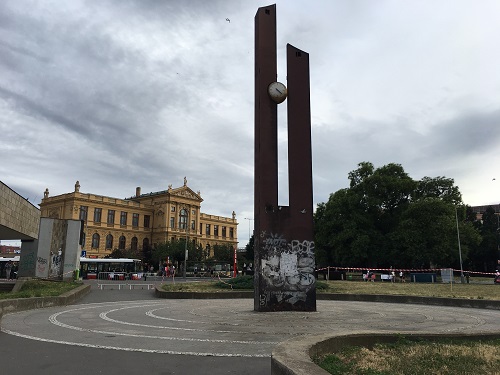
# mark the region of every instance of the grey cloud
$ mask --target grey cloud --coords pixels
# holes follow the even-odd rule
[[[435,158],[441,160],[456,160],[472,154],[480,154],[489,151],[496,151],[500,142],[500,108],[494,111],[481,113],[473,112],[464,113],[454,118],[433,126],[427,138],[427,144],[424,148],[428,158]]]

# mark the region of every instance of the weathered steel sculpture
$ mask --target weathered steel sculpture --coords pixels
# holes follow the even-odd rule
[[[312,174],[309,63],[309,54],[287,44],[287,88],[277,81],[276,22],[276,5],[258,8],[255,20],[255,188],[254,217],[255,221],[254,240],[255,251],[254,296],[254,311],[316,311],[316,289],[313,231]],[[289,206],[278,206],[278,167],[277,106],[287,97],[288,131],[289,192]]]

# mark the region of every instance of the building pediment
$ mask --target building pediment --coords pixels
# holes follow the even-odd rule
[[[200,195],[191,190],[189,187],[185,186],[182,187],[173,189],[169,189],[168,191],[171,196],[177,196],[194,200],[199,201],[197,202],[202,202],[203,200],[200,196]]]

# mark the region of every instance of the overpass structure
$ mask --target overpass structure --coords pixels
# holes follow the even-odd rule
[[[38,235],[40,220],[40,210],[23,197],[2,182],[0,180],[0,240],[13,240],[32,241],[38,239]]]

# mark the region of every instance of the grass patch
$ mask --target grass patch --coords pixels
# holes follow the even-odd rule
[[[82,285],[82,283],[73,281],[71,282],[56,281],[38,280],[29,280],[24,283],[20,291],[14,293],[10,292],[6,292],[0,293],[0,299],[7,299],[24,298],[39,297],[58,296],[73,289]]]
[[[254,290],[253,280],[253,276],[244,275],[238,277],[220,281],[216,282],[215,286],[222,289],[245,290]]]
[[[233,290],[243,290],[254,291],[253,276],[244,275],[233,278],[219,280],[200,281],[185,283],[164,283],[161,288],[166,291],[193,292],[227,292]],[[318,281],[316,287],[319,290],[327,290],[328,286],[326,282]]]
[[[372,350],[362,347],[348,347],[335,354],[315,359],[314,362],[331,374],[381,375],[398,374],[405,375],[450,374],[500,374],[500,340],[473,341],[459,340],[441,340],[436,342],[426,341],[411,341],[403,338],[394,344],[376,344]]]
[[[216,280],[212,280],[208,281],[191,282],[183,283],[166,283],[161,286],[161,290],[176,292],[176,291],[189,292],[217,292],[228,291],[228,289],[219,287],[216,284],[219,282]]]

